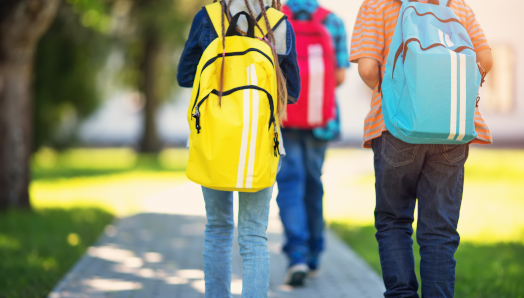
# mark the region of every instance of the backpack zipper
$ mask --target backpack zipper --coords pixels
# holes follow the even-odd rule
[[[406,57],[405,51],[406,52],[408,48],[408,44],[413,41],[414,41],[418,42],[422,51],[426,51],[433,48],[440,46],[441,46],[454,52],[459,53],[467,49],[474,51],[475,50],[467,46],[462,46],[458,47],[454,50],[452,50],[448,48],[444,45],[440,43],[436,43],[431,45],[426,48],[424,48],[421,44],[420,40],[416,38],[410,38],[405,42],[401,43],[401,44],[395,55],[394,63],[392,71],[392,79],[394,75],[394,69],[395,71],[397,61],[401,53],[405,53],[402,55],[403,61],[402,61],[404,64]]]
[[[225,57],[240,56],[242,56],[250,52],[257,52],[263,55],[273,66],[274,68],[274,63],[271,59],[270,57],[260,50],[255,48],[250,48],[242,52],[235,52],[225,53]],[[202,69],[200,75],[202,75],[203,71],[214,62],[219,58],[222,58],[222,54],[218,54],[218,55],[208,60]],[[199,97],[200,93],[200,82],[197,90],[197,94],[193,105],[192,110],[194,109]]]
[[[270,93],[264,89],[260,87],[253,85],[249,85],[245,86],[239,87],[223,92],[221,96],[227,96],[237,91],[248,89],[256,90],[265,92],[268,98],[271,113],[268,130],[270,129],[273,124],[274,127],[274,152],[275,156],[280,155],[279,146],[280,145],[279,140],[277,127],[276,120],[274,116],[274,108],[273,99]],[[213,90],[203,98],[195,105],[194,110],[192,117],[194,117],[196,121],[195,127],[199,135],[201,129],[200,120],[201,115],[199,109],[203,102],[208,99],[211,94],[218,96],[220,91]]]

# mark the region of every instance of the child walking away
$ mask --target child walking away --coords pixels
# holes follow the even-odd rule
[[[282,134],[288,155],[282,159],[282,168],[277,177],[279,192],[277,199],[286,236],[286,242],[283,248],[289,260],[289,266],[284,283],[294,286],[302,286],[307,275],[313,276],[317,271],[319,264],[319,258],[324,246],[323,235],[324,224],[323,213],[323,187],[320,177],[328,142],[338,135],[339,126],[334,89],[344,81],[345,69],[349,67],[349,57],[347,49],[347,39],[343,22],[335,15],[319,6],[316,0],[289,0],[283,10],[288,17],[296,32],[298,56],[303,90],[298,104],[288,107],[288,118],[284,123]]]
[[[454,257],[460,239],[457,229],[464,182],[464,165],[468,156],[470,143],[488,144],[492,142],[490,132],[478,109],[478,89],[492,65],[491,50],[471,8],[462,0],[365,0],[358,15],[353,35],[350,60],[358,64],[360,76],[373,91],[371,111],[365,120],[364,147],[374,149],[376,193],[375,225],[384,282],[386,287],[385,297],[419,297],[417,293],[419,286],[415,273],[412,240],[415,204],[418,198],[417,241],[420,247],[421,262],[420,267],[422,297],[454,297],[456,261]]]
[[[294,33],[284,14],[280,12],[280,1],[246,0],[228,0],[207,5],[196,15],[179,64],[177,78],[181,87],[194,87],[187,115],[191,131],[189,143],[190,153],[186,174],[190,180],[202,185],[208,222],[206,226],[203,257],[206,289],[206,297],[231,297],[231,252],[234,228],[233,209],[233,191],[239,191],[238,239],[243,260],[243,284],[242,297],[267,297],[269,288],[269,258],[266,233],[270,201],[280,158],[285,154],[279,126],[285,117],[288,98],[298,98],[300,87]]]

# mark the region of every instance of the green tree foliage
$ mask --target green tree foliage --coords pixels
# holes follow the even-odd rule
[[[145,102],[144,112],[143,130],[139,148],[143,152],[157,152],[160,148],[160,143],[156,134],[155,113],[160,103],[167,98],[173,90],[176,65],[172,54],[175,49],[184,43],[186,36],[186,29],[196,11],[205,2],[200,0],[155,0],[134,0],[132,3],[133,7],[130,11],[129,20],[136,28],[128,38],[127,49],[127,73],[133,85],[143,94]]]
[[[212,0],[68,0],[62,3],[54,23],[39,44],[35,64],[35,93],[34,116],[35,139],[33,148],[37,149],[43,145],[61,148],[72,144],[75,140],[76,127],[80,121],[96,110],[104,96],[97,84],[98,76],[106,61],[110,51],[117,51],[123,54],[125,63],[123,67],[115,72],[118,76],[111,81],[116,87],[136,90],[142,93],[146,101],[142,143],[146,143],[157,130],[152,119],[159,104],[172,94],[175,84],[176,66],[175,51],[181,47],[187,37],[187,31],[193,17],[200,8]]]
[[[86,117],[98,107],[101,97],[96,83],[97,75],[104,63],[110,43],[108,6],[105,2],[96,0],[71,0],[61,4],[55,20],[51,27],[39,43],[35,59],[35,78],[34,85],[35,99],[33,112],[34,134],[34,142],[33,147],[36,149],[45,144],[60,148],[70,144],[73,140],[76,126],[78,121]]]

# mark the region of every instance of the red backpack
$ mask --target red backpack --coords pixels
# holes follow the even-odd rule
[[[283,122],[283,127],[290,128],[311,129],[325,126],[327,122],[335,117],[336,104],[335,99],[336,79],[335,75],[336,69],[336,56],[332,38],[323,22],[331,12],[320,7],[311,15],[311,19],[307,20],[300,20],[294,19],[294,14],[288,6],[284,6],[282,11],[287,15],[296,35],[296,40],[297,58],[300,70],[302,90],[298,102],[287,107],[287,120]]]

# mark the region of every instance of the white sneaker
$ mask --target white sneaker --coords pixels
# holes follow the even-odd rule
[[[308,278],[316,278],[318,274],[318,270],[313,270],[309,269],[308,274],[307,273]]]
[[[300,263],[292,266],[287,271],[284,283],[291,286],[295,287],[302,286],[304,285],[304,281],[307,275],[309,269],[307,265],[304,263]]]

